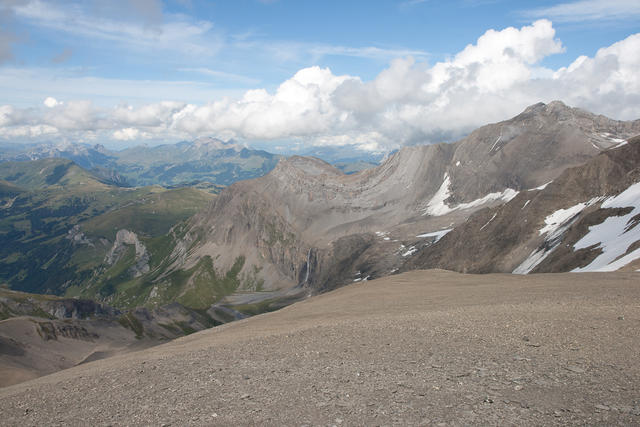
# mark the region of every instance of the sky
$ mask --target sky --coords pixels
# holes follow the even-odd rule
[[[367,152],[384,152],[406,145],[457,140],[478,126],[511,118],[533,103],[557,100],[620,120],[640,119],[640,0],[567,0],[563,1],[469,0],[223,0],[114,0],[108,1],[0,0],[0,141],[18,143],[42,142],[103,144],[114,149],[139,144],[159,144],[207,136],[235,140],[274,151],[311,146],[350,146]]]

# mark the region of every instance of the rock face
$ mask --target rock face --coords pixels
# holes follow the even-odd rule
[[[109,265],[112,265],[119,261],[126,251],[128,246],[134,246],[135,250],[135,265],[131,267],[131,272],[134,277],[138,277],[145,273],[149,272],[149,262],[150,256],[144,244],[139,239],[135,233],[124,229],[122,229],[117,232],[115,241],[111,249],[107,254],[104,261]]]
[[[186,239],[179,247],[190,249],[176,254],[173,268],[186,268],[194,265],[204,256],[210,256],[220,270],[228,270],[238,256],[246,257],[244,270],[258,269],[267,288],[307,287],[312,291],[325,290],[354,281],[387,275],[400,268],[417,253],[443,236],[481,208],[501,205],[529,189],[541,186],[557,178],[567,169],[579,165],[640,132],[640,121],[620,122],[569,107],[559,102],[533,105],[511,120],[483,127],[457,143],[403,148],[378,167],[351,175],[345,175],[325,162],[312,158],[294,157],[281,161],[272,172],[261,178],[237,183],[227,189],[205,210],[192,219]]]
[[[436,243],[415,255],[404,268],[408,269],[434,267],[465,272],[512,272],[517,273],[573,271],[611,271],[623,268],[631,271],[640,268],[640,167],[640,137],[634,137],[626,144],[602,153],[581,166],[568,169],[546,187],[522,192],[510,202],[496,208],[479,211]]]
[[[87,299],[66,298],[45,296],[38,295],[6,290],[0,290],[0,320],[13,317],[34,315],[51,319],[66,320],[70,319],[77,320],[91,318],[113,318],[118,316],[122,313],[115,308]]]
[[[67,298],[32,294],[0,289],[0,387],[6,386],[87,362],[160,344],[172,339],[211,327],[219,323],[215,318],[206,313],[196,311],[175,303],[151,309],[139,308],[125,312],[90,300]]]

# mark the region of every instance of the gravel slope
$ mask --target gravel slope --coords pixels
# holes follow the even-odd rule
[[[35,380],[0,390],[0,425],[211,425],[317,425],[514,424],[523,425],[640,423],[640,277],[639,273],[512,275],[466,275],[434,270],[411,272],[346,287],[270,313],[208,330],[147,350],[87,364]]]

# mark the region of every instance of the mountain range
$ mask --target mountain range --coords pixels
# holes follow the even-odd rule
[[[255,271],[264,282],[264,289],[307,289],[313,294],[353,282],[386,276],[402,269],[437,266],[470,272],[471,254],[484,257],[483,246],[470,246],[464,253],[458,249],[467,242],[484,239],[486,245],[500,245],[500,241],[516,242],[531,234],[530,230],[517,237],[510,235],[496,222],[491,234],[479,229],[497,212],[510,208],[511,215],[501,218],[505,223],[519,221],[522,216],[513,206],[520,208],[534,195],[555,191],[568,174],[581,183],[565,187],[555,195],[556,203],[545,207],[531,200],[529,227],[541,229],[563,209],[576,213],[576,203],[583,207],[594,197],[602,202],[626,190],[637,174],[638,162],[611,163],[618,157],[632,159],[638,145],[632,137],[640,133],[640,121],[622,123],[556,102],[536,104],[512,119],[480,128],[456,143],[406,147],[390,157],[380,166],[352,175],[345,175],[322,160],[294,156],[280,162],[273,171],[261,178],[236,183],[223,191],[209,206],[191,219],[172,253],[171,272],[193,268],[204,259],[211,259],[217,269],[228,270],[241,256],[244,262],[241,272]],[[546,245],[565,229],[561,226],[541,233],[518,253],[496,251],[497,259],[492,259],[488,251],[481,272],[516,270],[535,251]],[[598,182],[606,166],[628,178],[612,186],[613,176]],[[631,203],[605,212],[612,215],[626,208],[631,216],[635,202],[624,197],[612,205]],[[568,266],[558,263],[546,271],[568,271]],[[590,188],[590,197],[577,193],[578,188]],[[470,221],[483,221],[477,229],[471,231]],[[452,245],[449,253],[438,250],[448,242]],[[589,225],[605,218],[602,213],[590,220]],[[472,214],[481,209],[482,220]],[[633,228],[633,219],[626,227]]]
[[[200,186],[214,192],[237,181],[259,177],[271,171],[284,156],[257,149],[253,149],[233,141],[224,141],[214,138],[202,137],[194,140],[153,146],[139,145],[117,151],[108,149],[99,144],[91,145],[80,143],[38,144],[27,145],[7,144],[0,146],[0,161],[27,161],[54,158],[68,159],[103,180],[119,186],[136,186],[159,185],[166,187]],[[375,166],[383,156],[364,152],[356,152],[344,148],[326,148],[318,147],[311,150],[305,150],[305,154],[324,158],[347,173],[351,173]]]
[[[261,150],[253,150],[230,141],[226,142],[213,138],[199,138],[193,141],[153,146],[139,145],[119,151],[110,150],[99,144],[93,146],[76,143],[42,144],[23,147],[9,146],[0,151],[0,160],[13,161],[38,160],[48,158],[64,158],[72,161],[95,175],[119,185],[130,186],[161,185],[166,187],[192,185],[207,182],[221,186],[230,184],[236,181],[260,176],[271,170],[281,157]]]
[[[116,347],[126,349],[138,322],[125,316],[146,320],[151,341],[185,334],[186,328],[160,334],[171,322],[190,325],[188,332],[270,311],[333,289],[417,269],[443,269],[466,273],[517,273],[640,271],[640,121],[617,121],[556,102],[532,105],[512,119],[483,126],[457,142],[405,147],[387,157],[380,165],[349,174],[313,156],[270,157],[210,138],[171,146],[133,148],[121,172],[107,174],[88,158],[112,158],[99,147],[79,151],[75,163],[59,154],[39,160],[0,162],[0,280],[12,290],[94,301],[119,312],[107,320],[131,331]],[[264,175],[236,182],[213,193],[188,186],[173,165],[164,176],[158,165],[173,161],[186,171],[193,162],[208,162],[214,157],[222,163],[233,157],[255,163],[251,173]],[[4,317],[37,316],[41,309],[16,310],[25,298],[9,292],[3,295]],[[139,180],[160,178],[183,183],[172,189],[159,186],[122,187],[127,168]],[[158,326],[155,317],[178,319]],[[208,179],[210,166],[193,182]],[[232,174],[231,182],[243,176],[246,171]],[[264,166],[277,159],[276,167]],[[154,310],[173,315],[155,315]]]
[[[29,247],[7,245],[3,248],[4,278],[14,289],[95,298],[120,307],[166,304],[175,300],[200,310],[224,301],[257,304],[250,312],[281,306],[281,299],[288,301],[357,281],[389,275],[401,270],[436,267],[460,271],[491,272],[567,271],[586,267],[577,260],[590,258],[585,240],[577,244],[590,227],[617,213],[630,209],[628,243],[621,254],[635,259],[634,200],[606,201],[634,184],[638,168],[634,158],[640,121],[626,122],[613,120],[556,102],[532,105],[513,119],[484,126],[458,142],[406,147],[388,157],[381,165],[350,175],[317,158],[297,156],[280,159],[274,169],[262,177],[236,182],[211,199],[192,189],[166,191],[158,187],[119,188],[109,180],[82,170],[69,161],[52,159],[30,162],[32,172],[19,177],[20,162],[0,162],[0,179],[4,179],[6,236]],[[178,148],[187,162],[224,152],[243,153],[246,149],[209,138],[186,144],[155,147],[149,164],[172,158]],[[78,190],[78,195],[63,197],[53,210],[34,210],[38,197],[51,197],[52,187]],[[63,242],[73,251],[33,244],[40,241]],[[130,148],[130,158],[144,158],[148,148]],[[14,192],[43,187],[47,195],[37,191],[17,196]],[[34,224],[47,224],[36,239]],[[131,211],[133,205],[148,212],[144,217]],[[21,266],[19,259],[31,259],[32,268]],[[59,226],[47,216],[58,217],[67,216]],[[72,254],[49,260],[46,253]],[[105,196],[87,200],[88,190]]]

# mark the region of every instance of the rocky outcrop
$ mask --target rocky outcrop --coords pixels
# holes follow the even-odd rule
[[[81,340],[86,340],[90,341],[99,338],[98,334],[88,331],[85,327],[77,325],[48,321],[50,322],[36,322],[37,327],[37,331],[41,338],[46,341],[52,340],[56,340],[60,337]]]
[[[74,225],[68,232],[65,238],[71,241],[73,245],[87,245],[94,248],[94,244],[86,236],[80,229],[80,225]]]
[[[83,319],[93,317],[111,317],[119,315],[120,311],[112,307],[96,302],[92,300],[84,299],[65,298],[51,301],[44,301],[39,304],[45,312],[57,319]]]
[[[122,229],[117,232],[115,241],[112,247],[107,254],[105,258],[105,263],[108,265],[112,265],[119,261],[125,253],[128,245],[135,247],[135,265],[130,268],[130,271],[133,277],[138,277],[145,273],[149,272],[149,262],[150,256],[144,244],[139,239],[135,233],[124,229]]]
[[[111,318],[122,314],[119,310],[101,303],[86,299],[66,298],[28,294],[16,291],[2,290],[0,293],[0,319],[21,316],[35,316],[63,320],[72,319],[77,320],[91,318]]]

